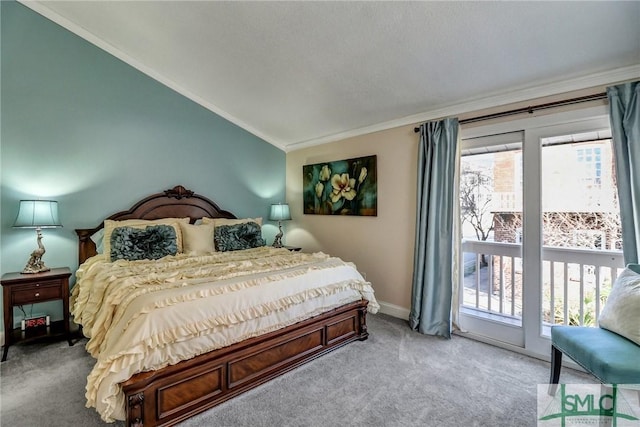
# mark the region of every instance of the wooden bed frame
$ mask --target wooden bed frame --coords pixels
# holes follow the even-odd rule
[[[368,336],[366,321],[367,300],[361,300],[338,308],[282,329],[216,350],[159,370],[140,373],[122,383],[126,407],[126,425],[138,427],[173,425],[283,374],[338,347],[356,340],[366,340]],[[212,201],[180,186],[148,197],[135,204],[131,209],[114,214],[107,219],[117,220],[134,219],[156,219],[170,217],[190,217],[192,222],[204,216],[215,218],[237,218],[231,213],[221,209]],[[78,229],[80,264],[96,253],[96,247],[90,237],[104,226],[102,222],[98,227],[91,229]]]

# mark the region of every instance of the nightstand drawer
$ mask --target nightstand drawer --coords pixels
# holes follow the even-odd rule
[[[17,305],[35,303],[41,300],[44,301],[51,299],[58,299],[62,298],[62,287],[59,280],[55,280],[51,281],[41,281],[32,284],[20,286],[19,288],[12,291],[13,304]]]

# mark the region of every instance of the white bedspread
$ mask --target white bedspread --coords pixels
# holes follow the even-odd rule
[[[87,407],[95,407],[105,422],[125,418],[124,397],[119,384],[139,372],[158,369],[231,344],[284,327],[353,301],[368,299],[368,311],[375,313],[379,309],[371,284],[365,281],[352,264],[322,253],[308,254],[266,247],[199,256],[177,255],[154,261],[119,261],[112,263],[99,255],[82,264],[76,273],[77,282],[72,292],[72,313],[88,338],[87,349],[97,360],[88,380],[86,389]]]

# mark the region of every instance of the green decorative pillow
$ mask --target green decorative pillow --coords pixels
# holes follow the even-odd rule
[[[221,252],[247,249],[264,246],[266,243],[261,234],[261,227],[255,222],[240,223],[242,224],[216,226],[214,230],[214,239],[216,250]]]
[[[111,249],[110,254],[112,262],[119,259],[132,260],[141,260],[145,259],[152,260],[161,258],[170,255],[174,255],[178,252],[176,231],[174,227],[167,225],[156,225],[143,228],[123,227],[115,228],[111,235]]]
[[[637,264],[629,264],[618,277],[614,283],[606,303],[599,317],[599,326],[616,333],[640,345],[640,266]]]

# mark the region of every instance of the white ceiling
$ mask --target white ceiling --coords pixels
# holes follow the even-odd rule
[[[24,1],[23,3],[209,109],[286,151],[377,130],[467,111],[640,76],[640,2],[317,2],[109,1]]]

